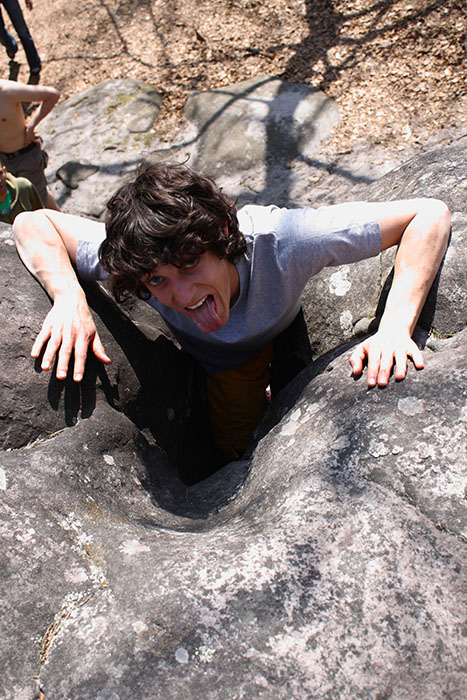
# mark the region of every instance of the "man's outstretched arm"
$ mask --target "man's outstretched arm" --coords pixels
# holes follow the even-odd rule
[[[77,244],[79,239],[98,240],[102,238],[102,224],[51,210],[39,210],[34,212],[24,212],[16,217],[13,228],[17,249],[25,265],[38,280],[52,299],[53,305],[43,324],[31,350],[31,356],[37,358],[45,347],[41,365],[42,370],[51,370],[56,354],[58,358],[56,373],[58,380],[66,377],[71,356],[74,352],[74,380],[79,381],[83,378],[87,352],[90,346],[98,360],[106,364],[110,362],[99,337],[82,288],[78,281],[73,267],[76,263]]]
[[[349,359],[354,375],[360,376],[366,361],[368,368],[368,386],[387,386],[393,366],[395,378],[401,381],[406,375],[408,358],[412,359],[416,369],[422,369],[424,365],[421,351],[411,337],[429,291],[438,271],[447,247],[450,233],[450,212],[443,202],[433,199],[417,199],[365,205],[374,209],[382,232],[382,250],[397,245],[393,281],[378,330],[375,334],[357,346]]]

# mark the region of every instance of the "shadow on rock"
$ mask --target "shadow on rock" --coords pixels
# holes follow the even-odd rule
[[[198,364],[189,356],[177,348],[173,341],[163,333],[168,333],[160,319],[150,319],[161,327],[155,339],[149,339],[115,303],[96,284],[85,284],[89,304],[105,325],[105,329],[123,354],[128,367],[119,362],[119,367],[111,370],[98,363],[94,358],[88,363],[90,371],[89,382],[82,388],[88,395],[82,397],[83,408],[93,406],[92,392],[96,377],[108,403],[128,416],[149,441],[155,443],[165,451],[176,474],[187,485],[194,484],[205,479],[220,468],[221,464],[215,450],[210,433],[203,373]],[[111,357],[117,357],[117,352],[113,351]],[[114,376],[109,378],[110,370]]]

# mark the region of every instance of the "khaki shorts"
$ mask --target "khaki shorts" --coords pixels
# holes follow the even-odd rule
[[[209,414],[214,442],[224,459],[231,460],[240,457],[246,448],[267,406],[266,389],[270,383],[273,398],[301,371],[312,362],[312,353],[306,323],[301,308],[293,322],[270,343],[247,362],[232,369],[206,378],[206,384]]]
[[[38,143],[33,142],[26,147],[12,153],[0,152],[0,160],[11,174],[17,177],[25,177],[35,185],[44,206],[47,204],[47,183],[44,170],[47,166],[48,160],[48,156]]]
[[[209,414],[214,442],[224,458],[231,460],[238,459],[247,447],[251,437],[267,406],[266,389],[269,383],[270,373],[270,365],[273,355],[273,343],[270,343],[247,362],[232,369],[212,376],[206,375],[206,384]]]

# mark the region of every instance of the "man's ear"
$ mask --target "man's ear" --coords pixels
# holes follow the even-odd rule
[[[227,239],[229,235],[229,231],[228,224],[226,221],[224,224],[224,232]]]

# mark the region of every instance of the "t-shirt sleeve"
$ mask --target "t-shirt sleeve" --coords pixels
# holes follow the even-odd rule
[[[311,264],[310,274],[315,274],[324,267],[351,263],[380,254],[382,241],[380,228],[378,222],[368,216],[368,211],[362,202],[350,203],[313,208],[309,207],[290,209],[273,206],[248,205],[239,211],[239,222],[242,233],[252,235],[257,241],[262,237],[272,233],[276,237],[277,254],[289,255],[293,251],[299,262]]]
[[[28,179],[19,176],[16,180],[18,191],[25,211],[33,211],[44,208],[42,201],[36,188]]]
[[[108,273],[101,267],[99,260],[99,254],[100,242],[79,240],[81,241],[78,241],[76,263],[78,275],[85,280],[102,280],[108,278]]]
[[[294,248],[296,258],[309,265],[310,277],[325,267],[352,263],[378,255],[382,244],[381,232],[378,222],[367,217],[362,203],[350,203],[343,205],[336,205],[317,208],[306,208],[290,210],[282,209],[275,211],[276,227],[280,247],[285,253],[290,245]]]
[[[271,269],[277,270],[278,276],[272,284],[279,285],[285,278],[287,291],[292,297],[301,292],[309,279],[328,266],[337,266],[352,263],[378,255],[381,251],[382,239],[378,222],[370,217],[365,203],[353,202],[346,204],[334,205],[317,208],[306,207],[297,209],[289,209],[270,206],[249,205],[240,211],[239,220],[241,228],[253,241],[252,276],[260,278],[263,285],[272,279]]]

